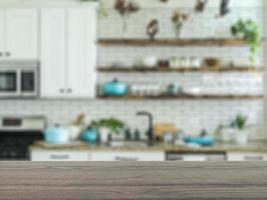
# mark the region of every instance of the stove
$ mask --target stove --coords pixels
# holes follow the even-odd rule
[[[43,131],[46,126],[46,118],[41,116],[30,116],[25,117],[1,117],[0,120],[0,160],[4,161],[15,160],[22,160],[20,161],[30,160],[29,150],[29,146],[33,144],[35,141],[43,139]]]

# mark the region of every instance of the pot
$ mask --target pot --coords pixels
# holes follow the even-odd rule
[[[50,144],[64,144],[69,143],[70,139],[70,133],[69,129],[61,127],[58,125],[54,126],[56,127],[48,128],[44,131],[45,141]]]
[[[122,96],[126,95],[129,91],[129,87],[126,83],[120,82],[116,79],[111,82],[108,82],[104,84],[103,88],[103,92],[105,96]]]
[[[108,143],[108,142],[110,131],[108,128],[103,127],[99,129],[100,139],[101,143],[104,144]]]
[[[95,129],[91,128],[89,129],[88,129],[82,133],[81,137],[82,139],[83,140],[91,144],[97,144],[99,136],[98,131]]]
[[[69,126],[70,136],[70,140],[74,141],[79,139],[82,131],[82,127],[77,125],[71,125]]]
[[[237,130],[235,134],[235,140],[236,144],[243,146],[241,145],[247,145],[249,140],[249,136],[247,132],[248,131],[242,130]]]
[[[222,132],[221,138],[222,142],[229,143],[234,142],[235,138],[235,134],[236,130],[232,128],[224,128]]]
[[[158,63],[158,61],[157,57],[153,56],[149,56],[145,57],[142,59],[142,63],[144,67],[148,68],[152,68],[157,67]]]

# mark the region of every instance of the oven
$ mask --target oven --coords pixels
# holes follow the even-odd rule
[[[27,161],[31,160],[29,151],[29,147],[37,140],[43,140],[43,131],[46,126],[46,118],[41,116],[29,116],[27,117],[0,117],[0,161]]]
[[[39,69],[38,62],[21,62],[15,63],[1,62],[0,65],[0,98],[34,98],[38,97],[39,93],[39,82],[38,84],[39,76]]]

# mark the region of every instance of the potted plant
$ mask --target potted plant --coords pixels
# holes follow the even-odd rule
[[[243,39],[247,41],[250,45],[250,50],[251,54],[250,57],[250,61],[254,64],[256,64],[256,55],[259,49],[260,45],[260,32],[258,24],[253,20],[251,19],[246,20],[239,19],[236,23],[232,25],[231,30],[232,35]]]
[[[140,8],[137,2],[133,0],[116,0],[115,2],[114,9],[121,15],[123,22],[123,31],[124,33],[127,29],[127,20],[130,16],[130,15],[139,11],[140,9]]]
[[[231,126],[235,131],[235,141],[237,144],[244,145],[248,143],[248,135],[246,127],[247,125],[247,116],[246,116],[242,114],[238,114],[233,121],[232,120]]]
[[[225,143],[234,142],[238,144],[243,145],[247,144],[248,140],[248,136],[247,116],[246,116],[242,114],[238,114],[230,123],[226,125],[224,124],[219,124],[215,132],[216,137],[221,139],[222,142],[227,142]]]
[[[91,127],[98,129],[100,135],[100,139],[102,143],[107,143],[109,138],[110,133],[111,134],[115,134],[118,135],[124,128],[125,127],[125,123],[122,121],[118,119],[114,118],[109,118],[105,119],[101,119],[97,121],[93,121],[91,124]]]

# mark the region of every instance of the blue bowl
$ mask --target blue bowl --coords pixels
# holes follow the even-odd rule
[[[215,141],[213,137],[209,136],[204,136],[206,137],[188,137],[184,138],[184,141],[187,143],[195,144],[203,146],[210,146],[214,145]]]

